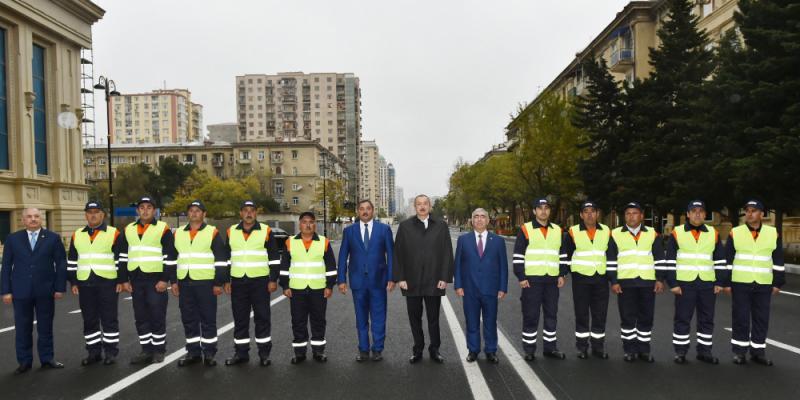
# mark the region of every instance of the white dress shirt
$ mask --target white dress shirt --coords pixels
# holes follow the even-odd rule
[[[476,246],[479,245],[479,241],[482,237],[482,245],[483,247],[482,249],[485,253],[486,244],[488,236],[488,231],[485,231],[481,233],[474,231],[475,234]]]
[[[420,217],[417,217],[424,225],[427,230],[428,227],[428,223],[429,217],[426,217],[424,220],[419,218]]]
[[[638,234],[641,229],[642,225],[641,224],[634,228],[626,225],[627,228],[630,232],[634,236]]]
[[[369,227],[370,237],[371,239],[373,235],[373,223],[374,219],[369,220],[371,221],[366,222],[366,223],[360,220],[359,221],[360,230],[362,238],[362,241],[365,237],[365,227]]]

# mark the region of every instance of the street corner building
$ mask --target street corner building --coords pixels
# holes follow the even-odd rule
[[[21,210],[25,207],[38,207],[45,218],[44,225],[51,230],[64,233],[71,232],[83,224],[83,205],[87,200],[88,186],[84,184],[82,160],[80,122],[83,118],[81,90],[81,52],[92,47],[91,28],[106,12],[89,0],[5,0],[0,3],[0,243],[10,233],[20,228]]]

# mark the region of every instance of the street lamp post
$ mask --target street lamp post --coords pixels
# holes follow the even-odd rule
[[[115,82],[104,76],[100,76],[96,85],[94,85],[94,89],[100,90],[104,90],[107,115],[107,153],[108,179],[109,195],[110,221],[111,225],[114,225],[114,200],[112,172],[111,159],[111,112],[110,101],[112,96],[119,96],[120,94],[116,89]]]
[[[322,164],[323,180],[323,235],[327,238],[327,210],[328,202],[326,189],[327,175],[327,157],[323,154]]]

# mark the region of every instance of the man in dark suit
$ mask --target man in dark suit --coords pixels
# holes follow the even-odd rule
[[[355,360],[361,362],[369,359],[370,345],[369,329],[371,320],[372,340],[372,361],[381,361],[384,344],[387,309],[387,291],[393,290],[395,282],[388,280],[392,275],[393,241],[391,227],[374,219],[374,206],[370,200],[361,200],[357,207],[359,221],[344,230],[339,254],[338,277],[339,289],[342,294],[347,293],[347,277],[349,277],[355,308],[359,345],[359,353]]]
[[[452,244],[447,223],[430,215],[431,205],[429,197],[425,195],[419,195],[414,199],[416,215],[402,222],[396,234],[393,268],[393,279],[401,289],[407,303],[409,320],[414,340],[413,352],[409,362],[414,363],[420,361],[425,344],[422,323],[423,305],[426,313],[430,344],[428,348],[431,359],[438,363],[443,363],[444,359],[439,352],[440,343],[439,316],[441,297],[445,295],[447,284],[453,280],[453,259]]]
[[[14,374],[21,374],[31,369],[33,358],[32,350],[33,342],[32,338],[33,322],[37,320],[37,349],[42,368],[47,369],[53,368],[58,369],[63,368],[63,364],[53,359],[54,350],[52,333],[55,303],[53,299],[61,299],[66,291],[66,252],[58,234],[42,227],[41,214],[37,208],[27,208],[23,210],[22,222],[26,228],[8,236],[4,246],[0,285],[0,293],[5,304],[13,303],[16,333],[16,353],[19,366]]]
[[[504,239],[486,230],[489,221],[488,214],[484,209],[480,208],[473,211],[471,220],[474,231],[458,237],[455,259],[455,285],[456,293],[463,298],[463,303],[467,329],[466,335],[468,351],[467,362],[473,362],[477,360],[481,342],[480,325],[482,315],[485,345],[484,352],[488,361],[497,365],[499,361],[496,355],[498,342],[497,323],[498,300],[504,298],[508,289],[508,264]]]

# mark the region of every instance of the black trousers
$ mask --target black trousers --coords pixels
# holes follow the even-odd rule
[[[167,290],[161,293],[157,292],[155,288],[157,281],[151,280],[133,280],[132,285],[133,291],[132,295],[135,323],[140,343],[142,347],[142,351],[150,353],[154,352],[165,353],[166,334],[165,330],[166,322],[166,314],[168,302],[168,297]]]
[[[214,282],[210,280],[206,281],[180,281],[179,306],[186,339],[186,351],[191,356],[198,356],[202,354],[207,357],[213,357],[217,351],[217,326],[216,322],[217,298],[213,293]]]
[[[235,352],[241,356],[247,357],[250,349],[250,335],[249,331],[251,310],[253,314],[255,329],[255,339],[258,349],[259,358],[268,358],[272,348],[271,331],[270,295],[268,291],[268,278],[244,278],[233,278],[231,284],[231,300],[234,322],[234,342]]]
[[[654,317],[655,297],[654,286],[638,287],[622,287],[622,292],[618,296],[618,303],[621,322],[621,336],[623,343],[623,348],[624,352],[629,354],[644,353],[650,353],[650,344]]]
[[[686,354],[690,346],[690,336],[691,322],[696,309],[697,312],[696,348],[697,354],[711,354],[714,324],[715,298],[713,286],[701,286],[688,282],[679,282],[683,295],[675,295],[675,307],[674,326],[672,342],[676,354]]]
[[[116,282],[109,280],[109,282],[97,283],[90,285],[82,285],[78,281],[79,293],[79,303],[83,320],[83,331],[86,343],[86,348],[90,356],[99,356],[104,351],[106,355],[117,356],[119,352],[118,348],[119,338],[118,309],[118,294],[116,290]]]
[[[769,318],[772,289],[771,285],[732,283],[732,314],[733,318],[732,331],[732,349],[735,354],[744,355],[749,350],[751,355],[765,355],[766,340],[769,322]]]
[[[609,298],[609,286],[607,281],[595,283],[577,283],[573,282],[572,286],[576,328],[575,327],[576,342],[576,346],[579,351],[588,351],[590,341],[592,350],[602,351],[604,347],[605,331]]]
[[[438,353],[441,344],[439,320],[439,316],[441,303],[441,296],[406,296],[407,310],[411,329],[414,340],[413,350],[413,354],[417,355],[421,354],[425,346],[425,338],[422,325],[423,306],[427,319],[428,333],[430,336],[430,342],[428,349],[430,353]]]
[[[523,348],[526,354],[533,354],[536,350],[536,346],[538,326],[541,312],[543,311],[544,315],[543,330],[543,351],[548,352],[557,350],[557,339],[556,335],[557,325],[557,316],[559,293],[559,289],[556,282],[533,282],[529,280],[531,287],[522,289],[521,301],[522,305],[523,323],[523,330],[522,334]]]
[[[327,300],[324,296],[324,289],[312,289],[308,288],[304,290],[292,289],[292,296],[290,299],[290,306],[293,337],[293,341],[292,346],[296,355],[305,355],[307,351],[307,347],[309,343],[309,333],[308,329],[309,321],[311,330],[310,342],[313,353],[324,353],[326,342],[325,336],[326,328],[326,314]]]

